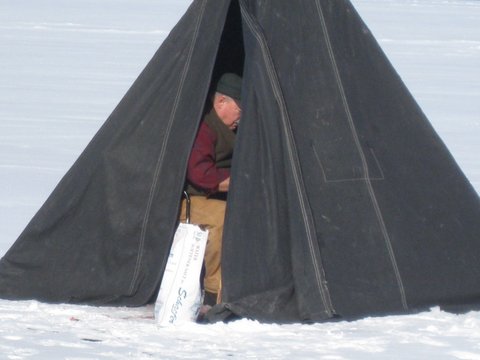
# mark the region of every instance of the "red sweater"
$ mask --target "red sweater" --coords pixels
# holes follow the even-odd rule
[[[217,134],[203,121],[200,126],[199,130],[192,149],[188,163],[187,172],[187,180],[194,186],[205,191],[208,194],[212,194],[218,191],[218,184],[230,176],[230,169],[226,168],[217,168],[216,163],[216,156],[215,147],[217,143]]]

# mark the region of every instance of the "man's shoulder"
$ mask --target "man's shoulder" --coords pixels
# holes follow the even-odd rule
[[[212,141],[216,141],[217,137],[216,133],[206,121],[202,121],[198,132],[197,138],[208,139]]]
[[[203,121],[216,136],[221,137],[227,137],[232,136],[230,135],[234,133],[229,129],[213,110],[212,110],[204,117]]]

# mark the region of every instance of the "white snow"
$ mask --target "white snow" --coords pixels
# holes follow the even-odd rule
[[[190,0],[14,0],[0,0],[0,256],[5,253],[110,113],[188,6]],[[306,325],[271,325],[245,320],[225,324],[203,325],[192,324],[170,329],[157,328],[152,318],[153,308],[102,308],[67,305],[49,305],[31,301],[15,302],[0,300],[0,359],[182,359],[186,358],[351,359],[480,359],[480,312],[454,315],[436,309],[415,315],[368,318],[356,321]],[[475,188],[480,192],[480,0],[353,0],[355,5],[430,120]]]

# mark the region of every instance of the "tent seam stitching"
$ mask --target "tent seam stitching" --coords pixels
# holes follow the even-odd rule
[[[295,145],[288,115],[283,97],[279,88],[279,81],[274,70],[273,61],[266,45],[266,41],[256,28],[254,21],[242,5],[242,12],[246,21],[259,43],[268,73],[268,77],[280,109],[282,122],[286,133],[288,153],[297,191],[298,198],[302,212],[302,217],[304,221],[308,244],[317,282],[317,287],[328,315],[332,316],[335,312],[331,301],[329,292],[321,259],[317,259],[313,242],[312,229],[312,225],[309,220],[308,212],[304,197],[299,182],[303,182],[300,171],[297,166],[298,160],[295,156]]]
[[[156,164],[153,181],[150,190],[145,214],[143,219],[137,258],[133,277],[130,284],[129,291],[130,296],[133,293],[135,285],[139,275],[139,271],[143,257],[143,251],[146,235],[146,230],[148,223],[156,187],[158,182],[160,170],[162,166],[166,150],[166,144],[167,144],[173,122],[178,106],[186,77],[192,57],[194,48],[197,41],[201,22],[202,22],[207,0],[204,0],[200,12],[195,28],[194,35],[192,39],[186,63],[184,67],[172,110],[167,126],[165,141],[163,141],[159,156]]]
[[[399,289],[402,305],[405,310],[408,310],[408,306],[404,286],[391,241],[378,201],[376,197],[370,177],[365,155],[361,146],[359,138],[351,112],[340,75],[338,66],[335,57],[324,15],[319,0],[315,0],[316,5],[322,27],[327,48],[334,73],[347,117],[351,132],[361,160],[363,169],[365,174],[364,179],[380,226],[390,258]]]

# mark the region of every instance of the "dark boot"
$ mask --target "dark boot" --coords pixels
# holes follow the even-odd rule
[[[203,304],[206,305],[212,306],[216,305],[217,301],[217,297],[218,297],[217,293],[213,293],[206,291],[205,290]]]

